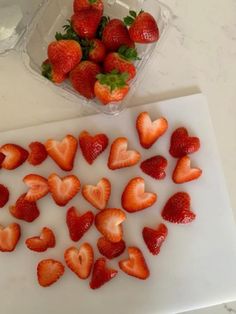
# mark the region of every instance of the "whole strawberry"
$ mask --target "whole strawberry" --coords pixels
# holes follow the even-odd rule
[[[135,11],[129,11],[130,15],[125,18],[124,19],[125,24],[130,27],[129,29],[129,33],[131,40],[137,43],[145,43],[143,44],[156,42],[159,38],[159,30],[156,22],[153,16],[149,13],[142,11],[137,15]]]
[[[79,92],[80,94],[89,99],[91,99],[95,97],[94,91],[94,87],[96,80],[96,76],[101,72],[100,70],[100,66],[90,61],[82,61],[75,69],[71,71],[70,75],[70,79],[71,83],[75,90]]]
[[[44,77],[55,83],[59,84],[63,82],[66,78],[66,76],[65,74],[60,72],[60,73],[55,71],[50,63],[48,59],[42,63],[41,68],[42,72],[41,72]]]
[[[79,13],[77,12],[87,9],[95,9],[101,12],[102,15],[103,11],[103,7],[104,9],[103,1],[101,0],[74,0],[73,7],[75,13]]]

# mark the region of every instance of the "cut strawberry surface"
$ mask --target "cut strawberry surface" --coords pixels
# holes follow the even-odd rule
[[[99,288],[103,285],[108,282],[117,275],[118,271],[107,267],[105,258],[101,258],[97,259],[94,265],[92,276],[92,278],[90,282],[90,287],[91,289],[95,289]]]
[[[145,183],[143,178],[139,177],[135,177],[129,181],[123,192],[122,197],[122,206],[126,211],[131,213],[143,210],[151,206],[155,203],[157,199],[157,195],[154,193],[149,192],[145,192]]]
[[[111,242],[104,237],[98,238],[97,245],[99,252],[107,258],[110,259],[112,259],[121,255],[124,251],[126,247],[124,240],[120,240],[120,241],[115,243]]]
[[[167,228],[164,224],[160,224],[157,229],[153,229],[148,227],[144,227],[142,232],[143,238],[151,254],[156,255],[158,255],[160,252],[161,247],[166,238],[168,233],[168,229]]]
[[[15,205],[11,206],[10,206],[9,210],[12,215],[17,218],[23,220],[27,222],[31,222],[35,220],[40,214],[39,210],[37,206],[36,202],[30,202],[25,199],[26,195],[27,194],[22,194],[17,200]]]
[[[30,188],[25,197],[25,200],[32,202],[36,201],[48,194],[49,190],[48,181],[43,177],[39,175],[35,174],[30,174],[26,176],[25,176],[23,180],[24,183]]]
[[[189,156],[185,156],[181,158],[180,158],[177,163],[172,176],[173,181],[177,184],[179,184],[191,181],[198,179],[201,175],[202,174],[202,170],[199,168],[191,168],[191,161]]]
[[[9,199],[9,191],[7,187],[2,184],[0,184],[0,208],[3,208],[5,206]]]
[[[84,185],[82,189],[82,194],[87,201],[96,208],[100,210],[102,210],[106,208],[108,201],[110,197],[111,189],[111,185],[109,180],[105,178],[102,178],[98,183],[96,186],[90,185]]]
[[[157,180],[161,180],[165,178],[166,176],[165,169],[167,166],[167,160],[162,156],[157,155],[159,156],[154,156],[142,162],[140,166],[141,170],[148,175]]]
[[[70,171],[73,169],[74,161],[77,149],[78,143],[77,139],[71,135],[67,135],[62,141],[58,141],[50,139],[45,143],[45,147],[49,156],[54,160],[61,169],[66,171]]]
[[[83,279],[87,279],[89,276],[91,272],[93,264],[94,259],[94,255],[92,246],[88,243],[85,243],[81,245],[79,249],[75,247],[71,247],[66,250],[64,254],[65,261],[67,265],[79,278]]]
[[[0,149],[0,153],[2,153],[5,157],[2,162],[1,167],[8,170],[12,170],[15,169],[24,163],[28,157],[28,153],[27,150],[26,150],[20,146],[15,144],[4,144]]]
[[[58,206],[65,206],[70,200],[76,196],[80,189],[80,183],[79,179],[75,176],[73,175],[69,175],[62,178],[61,178],[56,174],[54,173],[49,176],[48,181],[49,190],[55,202]]]
[[[53,284],[64,274],[64,270],[65,270],[63,265],[61,262],[51,259],[45,259],[41,261],[40,261],[37,267],[37,275],[39,284],[43,287],[47,287]]]
[[[28,157],[28,161],[31,165],[35,166],[39,165],[47,158],[48,154],[46,150],[44,145],[42,143],[38,142],[31,142],[29,146],[30,150],[31,150]]]
[[[55,236],[52,230],[46,227],[44,227],[41,232],[40,236],[37,236],[26,239],[25,243],[28,248],[33,251],[40,252],[46,251],[48,248],[52,248],[55,247],[56,243]]]
[[[4,227],[0,225],[0,251],[5,252],[10,252],[14,250],[20,238],[21,234],[21,230],[20,225],[16,223],[11,223],[13,224],[10,224],[4,228]]]
[[[121,169],[119,168],[129,167],[134,165],[138,163],[141,157],[140,153],[134,150],[127,150],[128,146],[128,142],[127,138],[123,137],[118,137],[120,138],[115,139],[111,146],[110,154],[109,156],[108,163],[108,167],[112,170]]]

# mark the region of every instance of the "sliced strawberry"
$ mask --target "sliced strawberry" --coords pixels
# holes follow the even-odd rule
[[[127,211],[131,213],[136,212],[142,210],[151,206],[155,203],[157,199],[157,195],[154,193],[149,192],[145,192],[145,184],[144,180],[140,177],[135,177],[128,182],[127,186],[126,186],[122,195],[122,207]]]
[[[115,139],[112,144],[108,161],[108,167],[112,170],[121,169],[119,168],[129,167],[134,165],[138,163],[141,157],[140,153],[134,150],[127,150],[128,146],[128,142],[127,138],[123,137],[118,137],[120,138]]]
[[[91,245],[87,243],[83,243],[78,250],[76,247],[71,247],[66,250],[64,254],[65,261],[67,265],[79,278],[83,279],[87,279],[89,276],[91,272],[93,264],[94,259],[94,255],[92,246]]]
[[[94,218],[93,212],[89,211],[82,215],[79,215],[79,214],[75,207],[72,207],[68,209],[66,217],[66,221],[68,228],[71,240],[76,242],[80,240],[83,236],[89,229],[92,226]]]
[[[49,176],[48,180],[49,190],[50,191],[55,202],[58,206],[64,206],[79,192],[80,188],[80,183],[79,179],[75,176],[73,175],[69,175],[62,178],[61,178],[56,174],[54,173]]]
[[[36,202],[30,202],[25,199],[26,195],[27,194],[22,194],[17,200],[15,205],[11,206],[10,207],[10,212],[13,216],[17,218],[25,221],[30,222],[34,221],[40,214],[39,210],[37,206]]]
[[[97,184],[96,186],[90,185],[84,185],[82,190],[82,194],[86,200],[96,208],[100,210],[106,209],[108,201],[110,197],[111,189],[111,185],[109,180],[105,178],[102,178]]]
[[[14,250],[18,242],[21,235],[21,230],[20,225],[16,223],[11,223],[13,224],[10,224],[6,227],[4,229],[4,227],[0,225],[0,251],[5,252],[10,252]]]
[[[189,137],[187,129],[183,127],[180,127],[174,131],[171,137],[170,149],[169,151],[172,156],[176,158],[180,158],[184,156],[195,152],[199,150],[200,148],[200,141],[198,137]]]
[[[102,237],[98,239],[97,246],[100,253],[109,259],[112,259],[121,255],[124,251],[126,247],[124,240],[120,240],[119,242],[115,243],[111,242],[104,237]]]
[[[165,178],[166,176],[165,169],[167,166],[167,161],[164,157],[160,156],[154,156],[146,160],[141,163],[140,167],[144,173],[145,173],[153,178],[157,180],[161,180]]]
[[[146,112],[141,112],[137,118],[136,123],[136,128],[138,132],[140,143],[143,147],[147,149],[151,147],[166,131],[168,128],[168,124],[167,120],[163,117],[160,118],[152,122],[148,113]]]
[[[115,270],[110,268],[107,268],[106,263],[106,259],[104,258],[101,258],[97,259],[94,265],[92,276],[92,278],[90,282],[90,287],[91,289],[95,289],[99,288],[103,285],[109,281],[117,275],[118,271]]]
[[[74,161],[77,149],[78,143],[76,138],[71,135],[67,135],[62,141],[58,141],[50,139],[45,143],[45,147],[49,156],[54,160],[61,169],[66,171],[70,171],[73,169]]]
[[[65,267],[64,269],[64,265],[60,262],[52,259],[45,259],[41,261],[40,261],[37,267],[37,275],[39,284],[43,287],[47,287],[51,285],[57,281],[64,273]]]
[[[31,165],[35,166],[39,165],[47,158],[48,154],[46,150],[44,145],[42,143],[38,142],[31,142],[29,146],[30,150],[31,150],[28,157],[28,161]]]
[[[30,174],[26,176],[25,176],[23,180],[24,183],[30,188],[25,197],[25,200],[32,202],[36,201],[48,194],[49,190],[48,181],[43,177],[39,175],[35,174]]]
[[[84,157],[89,164],[92,164],[97,157],[107,148],[109,142],[108,137],[104,134],[96,134],[95,136],[91,136],[87,131],[84,131],[80,133],[79,137],[79,141],[80,147]]]
[[[9,191],[7,187],[1,184],[0,185],[0,208],[3,208],[5,206],[9,199]]]
[[[56,243],[55,236],[52,230],[46,227],[44,227],[41,232],[40,236],[37,236],[26,239],[25,243],[28,248],[33,251],[41,252],[45,251],[49,248],[54,248]]]
[[[161,214],[164,219],[170,222],[180,224],[180,223],[184,224],[192,222],[196,217],[195,213],[192,212],[190,208],[190,202],[191,200],[189,194],[188,194],[184,192],[179,192],[175,194],[167,201],[167,202],[163,209]]]
[[[0,170],[2,168],[2,164],[6,156],[2,153],[0,151]]]
[[[110,241],[113,242],[117,242],[121,241],[123,233],[122,225],[121,224],[126,218],[126,216],[124,212],[120,209],[115,208],[111,208],[109,209],[105,209],[98,213],[95,217],[95,225],[99,231],[100,232]]]
[[[153,229],[148,227],[144,227],[142,232],[143,238],[150,252],[154,255],[158,255],[160,251],[162,245],[166,238],[168,233],[168,229],[167,228],[164,224],[160,224],[157,229]]]
[[[12,170],[18,167],[23,164],[28,157],[28,153],[25,149],[18,145],[14,144],[5,144],[0,148],[0,152],[5,155],[5,157],[1,165],[1,167],[8,170]]]
[[[172,176],[173,181],[177,184],[179,184],[195,180],[201,176],[202,172],[203,171],[199,168],[191,168],[191,161],[189,156],[185,156],[181,158],[180,158],[177,163]]]
[[[149,277],[150,273],[144,257],[140,249],[136,247],[129,247],[128,249],[129,259],[119,261],[119,265],[120,269],[130,276],[133,276],[143,280],[147,279]]]

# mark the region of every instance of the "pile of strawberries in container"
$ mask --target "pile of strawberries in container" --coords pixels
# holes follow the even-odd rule
[[[139,59],[134,43],[146,44],[153,43],[159,39],[159,32],[157,24],[153,16],[149,13],[141,11],[138,14],[134,11],[129,11],[130,15],[121,20],[116,18],[111,18],[103,15],[104,6],[102,0],[74,0],[73,8],[74,14],[64,27],[64,33],[56,33],[55,37],[56,41],[50,43],[48,47],[48,58],[42,63],[42,75],[49,79],[55,83],[59,84],[68,79],[75,90],[80,94],[88,99],[92,99],[96,97],[101,103],[105,105],[111,102],[117,102],[122,100],[126,95],[130,88],[130,81],[136,76],[136,69],[133,62]]]

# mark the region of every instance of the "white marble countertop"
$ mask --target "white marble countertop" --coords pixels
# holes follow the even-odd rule
[[[236,195],[235,191],[236,185],[236,143],[235,139],[236,133],[236,95],[235,91],[236,55],[236,22],[235,18],[236,6],[236,0],[165,0],[165,4],[169,5],[176,17],[169,32],[169,36],[160,53],[156,53],[148,66],[152,74],[145,77],[142,85],[136,93],[131,105],[143,104],[148,102],[186,95],[201,91],[207,96],[212,118],[232,205],[236,213]],[[80,105],[66,100],[33,78],[25,68],[18,53],[14,52],[0,58],[0,102],[1,106],[0,125],[0,131],[75,117],[81,115]],[[191,312],[193,314],[213,314],[236,313],[236,302],[231,304],[223,305]],[[155,77],[155,81],[150,80]]]

